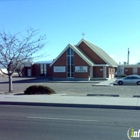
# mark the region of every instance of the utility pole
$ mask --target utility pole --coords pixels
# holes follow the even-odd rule
[[[130,52],[128,47],[128,55],[127,60],[127,64],[129,64],[129,58]]]

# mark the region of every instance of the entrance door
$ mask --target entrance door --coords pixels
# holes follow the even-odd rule
[[[27,72],[27,76],[31,76],[31,69],[28,69]]]

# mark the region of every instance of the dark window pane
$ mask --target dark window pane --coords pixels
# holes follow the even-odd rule
[[[74,73],[71,73],[71,77],[74,77]]]
[[[67,53],[67,55],[70,55],[70,48],[68,48]]]
[[[72,48],[71,51],[71,55],[74,55],[74,52]]]
[[[68,70],[66,71],[70,72],[70,65],[68,65],[67,68]]]
[[[70,73],[67,73],[67,77],[70,77]]]
[[[74,56],[71,56],[71,64],[74,64]]]
[[[67,56],[67,64],[70,65],[70,56]]]
[[[74,72],[74,65],[71,65],[71,72]]]

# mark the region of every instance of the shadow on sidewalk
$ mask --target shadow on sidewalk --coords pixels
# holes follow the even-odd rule
[[[29,77],[31,78],[23,77],[13,77],[12,81],[13,79],[13,83],[44,83],[48,81],[52,81],[52,80],[46,77]],[[9,83],[8,79],[7,77],[7,81],[1,82],[0,83],[1,84],[5,84]]]

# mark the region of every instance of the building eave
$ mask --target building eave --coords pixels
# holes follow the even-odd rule
[[[87,58],[85,58],[87,57],[83,55],[81,51],[80,53],[80,49],[79,51],[78,48],[77,48],[73,45],[72,44],[68,44],[65,48],[58,56],[50,65],[51,67],[60,57],[69,47],[73,49],[81,58],[91,66],[93,66],[93,63]]]
[[[102,55],[99,55],[101,54],[97,52],[96,49],[95,49],[92,47],[87,43],[88,41],[86,43],[86,40],[82,38],[78,43],[76,46],[78,46],[83,42],[92,50],[103,60],[109,65],[111,66],[113,65],[112,64],[105,59]],[[93,44],[94,46],[99,47],[97,46]],[[116,66],[118,65],[114,66],[113,64],[114,67],[118,67]],[[89,43],[90,43],[90,42],[89,41]],[[112,59],[112,58],[111,57],[111,59]]]

